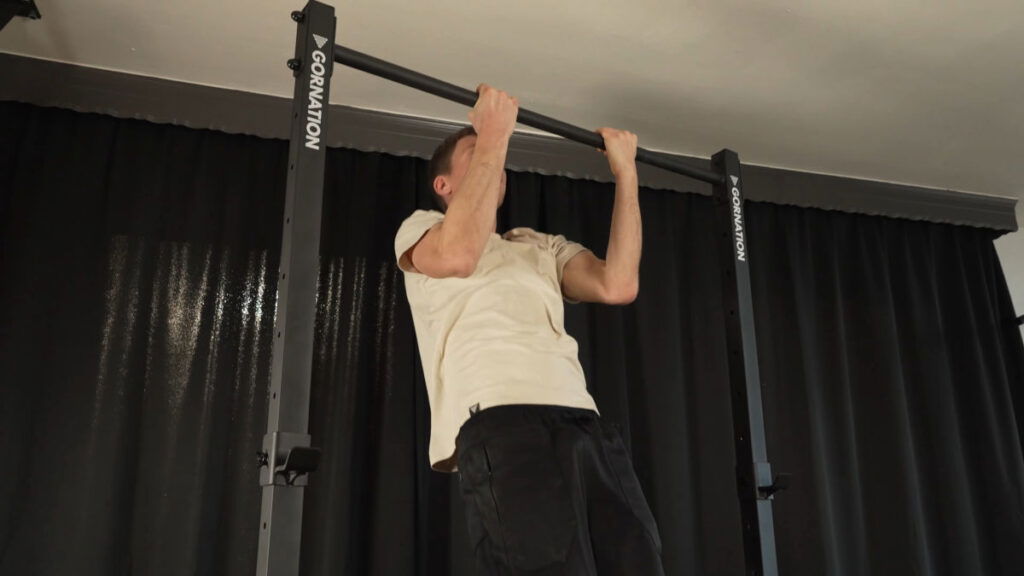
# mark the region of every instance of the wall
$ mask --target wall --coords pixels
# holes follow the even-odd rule
[[[1012,296],[1017,316],[1024,314],[1024,231],[1019,231],[1004,235],[995,242],[997,250]],[[1024,227],[1024,198],[1017,203],[1016,213],[1018,224]]]

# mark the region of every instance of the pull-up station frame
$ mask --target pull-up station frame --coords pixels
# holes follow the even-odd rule
[[[304,485],[319,461],[319,451],[311,447],[308,425],[323,186],[326,158],[325,134],[333,62],[345,65],[471,107],[477,101],[477,93],[336,44],[334,7],[312,0],[291,16],[298,23],[294,57],[287,62],[295,77],[285,207],[274,332],[267,432],[259,457],[262,497],[257,568],[257,576],[297,576],[299,569]],[[717,242],[721,265],[724,314],[735,441],[736,473],[745,555],[745,573],[750,576],[776,576],[777,568],[772,510],[772,495],[785,485],[773,477],[767,458],[749,271],[750,243],[747,235],[739,157],[727,148],[713,155],[709,169],[695,166],[670,155],[639,148],[635,160],[712,184],[717,224]],[[604,148],[603,138],[597,133],[521,108],[517,122],[596,148]]]

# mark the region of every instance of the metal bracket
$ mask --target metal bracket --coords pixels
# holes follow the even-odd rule
[[[263,451],[256,453],[260,467],[260,486],[308,486],[308,474],[318,469],[322,450],[310,446],[311,436],[307,434],[280,432],[274,432],[264,436]],[[270,473],[270,454],[274,454],[273,467],[273,479]]]
[[[781,473],[773,477],[770,464],[769,462],[755,462],[755,471],[758,493],[758,499],[763,500],[773,500],[774,494],[788,488],[790,484],[791,475],[787,473]]]

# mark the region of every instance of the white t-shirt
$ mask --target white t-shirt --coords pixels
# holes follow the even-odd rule
[[[417,210],[403,222],[395,237],[395,253],[404,278],[418,342],[431,411],[429,458],[432,469],[441,472],[456,472],[455,439],[463,422],[470,416],[470,407],[484,408],[508,404],[549,404],[598,410],[587,389],[575,339],[565,332],[563,317],[562,271],[568,261],[587,248],[560,235],[543,234],[528,228],[515,228],[502,235],[491,233],[474,273],[466,278],[433,278],[414,271],[400,259],[404,253],[419,241],[428,230],[445,217],[440,211]]]

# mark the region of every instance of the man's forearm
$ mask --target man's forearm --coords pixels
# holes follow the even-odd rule
[[[501,179],[507,151],[507,139],[490,139],[478,138],[470,163],[459,190],[449,204],[442,229],[442,250],[452,254],[460,254],[475,265],[483,251],[490,235],[494,230],[500,191]]]
[[[605,285],[609,292],[636,295],[639,283],[639,267],[642,245],[642,227],[638,196],[638,179],[635,171],[617,175],[616,180],[616,188],[605,268]]]

